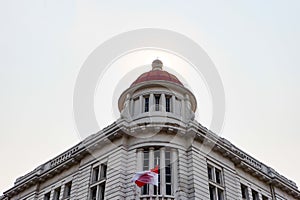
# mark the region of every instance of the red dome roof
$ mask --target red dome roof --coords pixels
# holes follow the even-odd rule
[[[160,70],[151,70],[151,71],[144,73],[137,78],[131,85],[132,86],[136,85],[143,82],[150,81],[158,80],[161,81],[166,81],[178,84],[183,86],[183,84],[179,81],[177,77],[171,74],[166,71]]]
[[[167,72],[162,70],[163,64],[160,60],[157,59],[152,62],[152,70],[148,72],[144,73],[137,78],[131,85],[132,86],[136,85],[143,82],[150,81],[166,81],[178,84],[182,86],[184,85],[177,79],[177,77]]]

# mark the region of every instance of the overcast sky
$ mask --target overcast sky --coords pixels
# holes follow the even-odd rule
[[[300,89],[300,61],[299,57],[300,47],[300,4],[299,0],[279,1],[274,0],[266,1],[253,0],[245,1],[199,1],[113,1],[56,1],[52,0],[20,1],[2,0],[0,4],[0,154],[1,161],[0,174],[0,193],[10,188],[16,178],[27,173],[77,143],[83,138],[77,132],[73,116],[73,92],[77,76],[82,65],[92,51],[105,41],[118,34],[135,29],[149,27],[172,30],[187,36],[199,44],[207,53],[214,63],[222,79],[226,97],[226,120],[221,135],[243,150],[259,160],[275,169],[288,178],[300,184],[299,139]],[[185,77],[180,70],[191,67],[175,56],[157,51],[143,51],[124,56],[114,63],[99,85],[95,99],[105,96],[107,101],[95,104],[95,112],[102,128],[114,121],[117,117],[115,101],[117,94],[118,78],[122,79],[122,75],[114,76],[121,67],[125,74],[144,65],[149,65],[157,56],[165,63],[167,69],[180,76],[185,84],[194,91],[198,101],[197,119],[205,126],[209,126],[212,111],[209,96],[201,79],[197,83],[189,72]],[[114,77],[115,83],[108,89],[103,89],[104,83]],[[121,85],[124,89],[130,85],[130,81],[125,85]]]

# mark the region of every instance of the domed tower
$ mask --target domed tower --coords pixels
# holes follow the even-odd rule
[[[132,83],[130,87],[121,94],[118,102],[118,106],[121,113],[121,118],[123,119],[132,125],[146,123],[169,123],[182,125],[182,124],[194,119],[194,115],[197,105],[195,97],[190,90],[184,87],[184,86],[177,77],[163,70],[163,62],[157,59],[152,62],[152,70],[141,75]]]
[[[163,63],[157,59],[152,62],[152,70],[141,74],[121,95],[118,102],[118,106],[121,113],[121,117],[118,121],[119,126],[128,136],[126,140],[126,145],[129,150],[128,159],[134,161],[128,165],[129,171],[131,168],[137,171],[149,170],[156,166],[160,166],[160,171],[159,186],[148,185],[135,190],[137,196],[143,199],[149,200],[159,195],[161,199],[169,199],[174,200],[180,197],[180,189],[184,183],[179,180],[185,180],[177,174],[179,173],[178,163],[187,161],[184,159],[178,160],[180,154],[192,144],[189,140],[188,128],[194,121],[194,115],[197,105],[195,97],[190,90],[185,87],[177,77],[163,70]]]

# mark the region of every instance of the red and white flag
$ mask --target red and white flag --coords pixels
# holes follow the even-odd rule
[[[136,172],[131,181],[136,183],[137,186],[140,187],[144,186],[146,184],[150,184],[158,186],[158,166],[156,166],[156,167],[148,171]]]

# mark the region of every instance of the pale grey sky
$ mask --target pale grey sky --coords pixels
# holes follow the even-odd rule
[[[274,0],[264,1],[255,0],[249,1],[216,1],[212,0],[208,1],[137,1],[60,1],[48,0],[16,1],[2,0],[0,4],[0,118],[0,156],[1,160],[0,177],[0,193],[10,188],[16,178],[30,171],[80,141],[74,122],[72,102],[75,81],[81,66],[90,53],[103,42],[115,35],[135,29],[148,27],[168,29],[183,34],[197,42],[207,53],[216,65],[223,82],[226,98],[226,121],[221,135],[254,157],[269,165],[288,178],[300,184],[300,162],[297,158],[300,151],[298,126],[300,109],[300,93],[299,89],[300,61],[298,55],[300,51],[300,4],[299,0],[279,1]],[[111,70],[116,70],[123,65],[127,71],[144,64],[150,64],[152,57],[159,56],[166,63],[170,70],[178,70],[173,64],[185,64],[168,55],[157,52],[140,52],[140,54],[130,55],[118,60]],[[183,77],[198,96],[198,120],[208,126],[211,113],[209,98],[204,89],[197,90],[195,82],[189,82],[190,77]],[[95,104],[99,124],[103,127],[113,121],[116,116],[112,111],[113,94],[100,88],[95,99],[103,92],[107,94],[109,102]],[[108,118],[102,119],[100,109],[108,106]],[[108,73],[108,78],[113,76]]]

